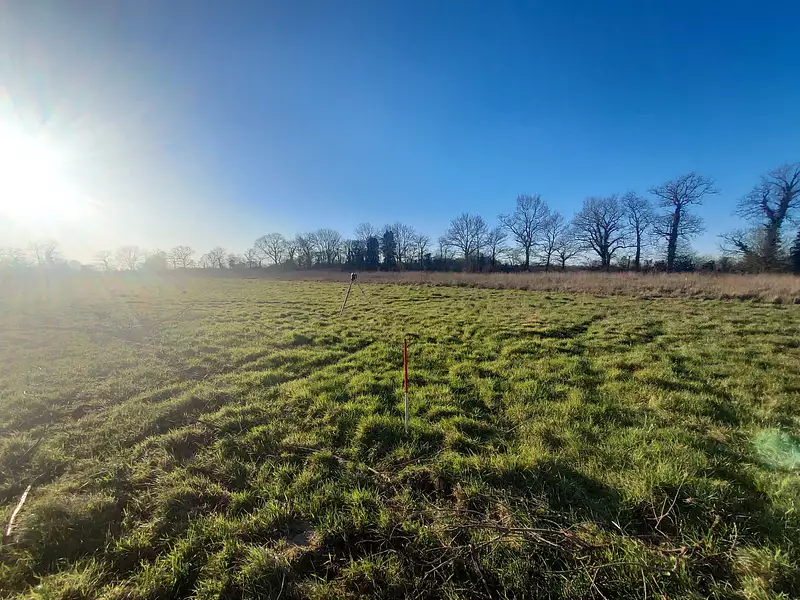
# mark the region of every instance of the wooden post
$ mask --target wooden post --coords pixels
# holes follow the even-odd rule
[[[405,429],[406,433],[408,432],[409,418],[409,407],[408,384],[408,370],[407,347],[407,338],[404,338],[403,351],[404,379],[405,410]]]

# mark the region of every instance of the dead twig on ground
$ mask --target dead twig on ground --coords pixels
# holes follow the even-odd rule
[[[21,496],[19,501],[11,515],[8,523],[6,528],[4,537],[9,538],[13,532],[14,525],[16,518],[21,510],[32,488],[32,484],[29,484]]]

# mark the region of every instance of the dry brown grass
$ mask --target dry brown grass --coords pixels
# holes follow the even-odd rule
[[[703,299],[724,299],[751,300],[773,303],[800,303],[800,277],[786,274],[764,274],[756,275],[689,273],[670,274],[610,273],[582,271],[577,272],[487,273],[430,272],[409,271],[405,272],[366,272],[359,275],[362,282],[435,285],[530,290],[563,293],[582,293],[600,296],[627,296],[651,298],[662,297],[687,297]],[[347,281],[348,274],[340,271],[300,271],[273,275],[278,279],[333,280]]]

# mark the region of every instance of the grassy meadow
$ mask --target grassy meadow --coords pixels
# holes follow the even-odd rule
[[[47,598],[520,598],[792,598],[800,592],[800,305],[729,300],[617,296],[387,283],[354,288],[344,316],[337,317],[346,284],[342,282],[274,281],[265,279],[86,275],[0,288],[0,519],[4,528],[26,487],[32,488],[0,548],[0,596]],[[409,432],[403,428],[402,341],[409,340],[411,416]]]

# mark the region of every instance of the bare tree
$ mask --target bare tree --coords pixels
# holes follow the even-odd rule
[[[497,264],[499,256],[504,253],[506,249],[504,244],[508,237],[503,227],[497,226],[488,231],[485,238],[485,245],[490,261],[491,266],[494,268]]]
[[[756,227],[746,230],[740,229],[724,233],[719,236],[721,240],[720,249],[725,256],[739,256],[742,262],[741,266],[748,271],[761,271],[775,266],[774,263],[768,263],[765,259],[765,249],[767,245],[767,231],[763,228]]]
[[[443,235],[439,237],[437,241],[438,245],[438,257],[442,259],[446,264],[453,256],[453,249],[451,244],[447,237]]]
[[[667,243],[667,271],[673,271],[679,239],[687,240],[703,231],[702,221],[688,212],[688,208],[692,205],[700,205],[706,195],[719,193],[712,179],[692,172],[660,185],[650,188],[649,192],[658,198],[660,206],[670,210],[667,214],[657,218],[654,224],[654,232],[665,239]]]
[[[213,258],[210,253],[206,253],[201,255],[199,259],[199,266],[204,269],[215,268],[214,256]]]
[[[28,255],[24,249],[15,247],[6,247],[4,248],[0,248],[0,265],[15,268],[30,266]]]
[[[576,237],[571,224],[558,237],[555,244],[554,251],[560,265],[561,271],[565,271],[567,262],[581,253],[582,249],[581,245]]]
[[[100,270],[107,272],[113,271],[113,255],[111,251],[105,250],[101,250],[95,254],[95,263]]]
[[[245,251],[244,256],[244,260],[248,267],[250,268],[261,267],[261,259],[259,251],[254,247]]]
[[[297,255],[298,251],[297,237],[294,238],[288,239],[287,238],[285,247],[286,255],[286,261],[294,266],[295,263],[295,259]]]
[[[452,220],[444,236],[446,244],[458,250],[461,254],[466,262],[476,259],[481,250],[485,245],[486,236],[488,231],[487,224],[481,216],[467,213],[463,213]]]
[[[500,222],[509,232],[514,240],[525,253],[524,267],[527,271],[530,266],[530,257],[534,247],[540,237],[546,223],[549,212],[546,202],[538,195],[519,195],[516,200],[516,208],[513,214],[499,216]]]
[[[667,271],[673,271],[679,259],[685,261],[686,256],[691,254],[689,243],[691,239],[699,235],[705,231],[703,219],[695,214],[683,212],[677,232],[677,240],[672,251],[672,266],[667,261]],[[653,218],[652,230],[655,237],[667,240],[668,259],[670,249],[669,242],[675,231],[674,227],[675,223],[674,214],[670,212],[665,214],[657,215]]]
[[[396,256],[398,264],[402,265],[408,262],[409,256],[411,252],[416,232],[413,227],[396,221],[393,225],[386,227],[393,232],[396,248]]]
[[[286,248],[286,241],[283,235],[279,233],[272,233],[259,237],[254,244],[255,248],[260,251],[262,256],[272,261],[273,265],[279,264],[282,260],[285,254]]]
[[[633,237],[633,242],[635,247],[634,264],[634,270],[639,271],[641,267],[641,256],[643,244],[646,233],[653,223],[653,214],[651,205],[647,199],[637,195],[635,192],[629,191],[622,198],[622,202],[625,209],[628,226]]]
[[[207,258],[206,262],[209,268],[225,268],[226,265],[227,253],[226,249],[220,246],[218,246],[211,249],[205,256]]]
[[[299,266],[303,266],[310,269],[313,265],[314,243],[314,235],[310,233],[308,234],[297,234],[294,239],[294,245],[297,249]]]
[[[424,264],[425,256],[429,251],[429,248],[431,241],[429,236],[419,233],[414,236],[412,243],[414,252],[420,265]]]
[[[627,226],[624,207],[615,194],[607,197],[590,197],[585,200],[582,209],[575,217],[573,223],[575,237],[585,249],[593,251],[598,255],[602,268],[609,270],[614,254],[621,249],[626,247]]]
[[[35,258],[39,266],[51,266],[55,265],[59,258],[58,247],[58,243],[53,240],[40,240],[33,242],[31,248]]]
[[[542,255],[544,259],[545,271],[548,272],[553,258],[556,253],[560,240],[569,228],[569,224],[566,220],[563,215],[557,212],[552,212],[545,225],[543,233],[542,250]]]
[[[752,222],[761,232],[742,236],[742,232],[733,232],[724,237],[744,254],[752,256],[762,263],[762,267],[768,269],[774,268],[778,264],[782,248],[781,229],[785,221],[793,219],[793,212],[800,203],[800,162],[782,166],[761,177],[761,181],[744,197],[738,203],[737,214]]]
[[[192,258],[195,253],[195,250],[188,246],[184,245],[180,245],[171,249],[168,253],[168,261],[172,267],[176,269],[180,268],[185,269],[191,267],[193,262]]]
[[[369,239],[369,238],[373,237],[377,238],[379,236],[379,232],[377,228],[368,222],[363,222],[356,226],[354,231],[355,239],[362,241],[365,245]]]
[[[131,271],[136,270],[140,265],[144,257],[144,251],[136,245],[129,245],[127,246],[123,246],[117,249],[115,256],[116,263],[120,268]]]
[[[316,231],[314,234],[315,245],[320,261],[327,265],[331,265],[337,262],[341,252],[342,240],[341,235],[335,230],[328,228],[324,228]]]

